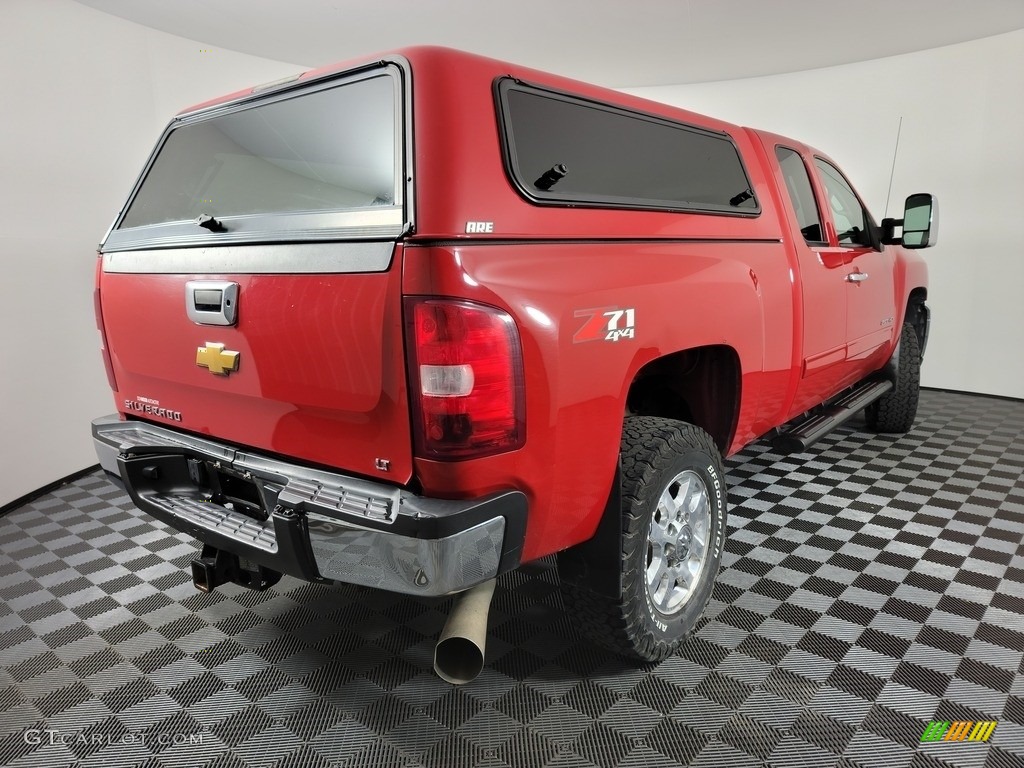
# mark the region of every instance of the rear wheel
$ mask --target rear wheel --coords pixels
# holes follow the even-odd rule
[[[875,432],[888,433],[903,433],[909,431],[913,425],[917,410],[919,398],[921,354],[919,341],[914,326],[910,323],[904,323],[899,343],[897,376],[892,389],[865,409],[865,419],[867,427]]]
[[[625,422],[621,445],[622,477],[621,538],[619,594],[611,596],[594,591],[578,581],[562,580],[563,597],[573,620],[592,640],[625,656],[651,661],[667,658],[686,639],[708,603],[721,560],[725,529],[727,491],[721,457],[708,433],[686,423],[654,417],[630,417]]]

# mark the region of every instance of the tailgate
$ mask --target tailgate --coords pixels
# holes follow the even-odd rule
[[[100,281],[100,302],[117,390],[117,406],[122,413],[270,452],[401,483],[411,477],[411,443],[402,337],[400,282],[400,246],[380,242],[245,246],[226,249],[184,249],[106,254]],[[384,271],[246,274],[230,273],[159,273],[126,270],[185,264],[198,263],[292,262],[310,269],[348,263],[352,269],[366,269],[372,260],[383,261]],[[226,302],[233,293],[235,325],[216,325],[189,308],[215,314],[215,301]]]

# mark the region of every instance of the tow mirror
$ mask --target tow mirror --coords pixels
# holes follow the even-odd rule
[[[936,244],[938,232],[938,206],[937,201],[931,194],[923,193],[909,195],[906,201],[903,225],[903,246],[907,248],[925,248]]]
[[[881,239],[884,244],[900,244],[909,249],[919,249],[936,245],[938,238],[938,203],[933,195],[926,193],[917,193],[907,197],[903,219],[883,219],[881,226]],[[897,226],[901,226],[903,230],[901,238],[895,237],[894,231]]]

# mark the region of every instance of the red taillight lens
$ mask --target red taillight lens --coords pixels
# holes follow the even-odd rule
[[[418,456],[436,459],[458,459],[473,458],[516,449],[525,443],[525,415],[522,351],[515,323],[507,313],[496,308],[463,301],[439,299],[410,298],[405,301],[407,341],[414,416],[414,435]]]
[[[101,294],[100,293],[99,282],[101,262],[98,262],[97,266],[96,285],[94,292],[94,308],[97,328],[99,332],[101,343],[101,351],[109,386],[114,393],[118,390],[114,374],[105,331],[105,327],[102,314]]]

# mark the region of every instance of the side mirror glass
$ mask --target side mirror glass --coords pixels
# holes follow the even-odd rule
[[[916,249],[929,247],[937,244],[938,222],[938,206],[937,201],[933,195],[925,193],[917,193],[909,196],[906,200],[903,224],[902,245],[907,248]]]

